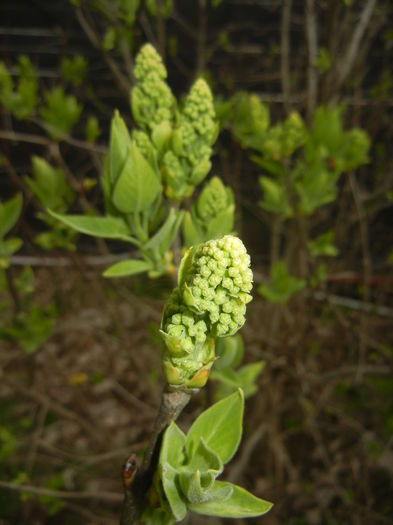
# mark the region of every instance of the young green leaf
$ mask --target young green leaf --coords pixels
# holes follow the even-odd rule
[[[261,284],[258,289],[258,292],[266,299],[271,302],[284,304],[295,294],[302,290],[306,285],[306,280],[292,276],[288,272],[285,261],[277,261],[273,266],[271,270],[271,282],[268,284]]]
[[[124,166],[116,183],[112,198],[115,205],[122,213],[135,213],[147,211],[156,199],[161,190],[160,180],[149,163],[140,152],[134,140],[131,145],[131,149]]]
[[[49,214],[75,230],[85,234],[104,238],[117,239],[132,243],[138,245],[138,241],[130,236],[128,228],[122,219],[110,216],[104,217],[94,217],[79,215],[64,215],[56,213],[51,210],[47,210]]]
[[[12,237],[4,240],[0,239],[0,269],[5,269],[9,267],[10,263],[9,259],[14,253],[20,249],[23,244],[22,239],[16,237]]]
[[[78,120],[82,109],[82,105],[78,104],[77,99],[72,95],[66,95],[62,87],[57,86],[50,91],[46,92],[44,96],[46,103],[40,110],[41,116],[47,126],[48,132],[54,140],[61,140],[65,134],[66,136]]]
[[[202,436],[192,456],[188,458],[187,463],[183,466],[183,470],[189,472],[194,472],[197,470],[204,472],[211,471],[214,475],[214,479],[222,473],[223,469],[223,465],[221,460],[217,453],[207,446],[205,441]]]
[[[21,194],[17,194],[17,195],[9,200],[3,204],[0,201],[0,238],[3,238],[13,227],[16,223],[18,219],[21,212],[23,199]]]
[[[179,227],[183,218],[183,212],[174,210],[176,209],[171,208],[167,218],[165,222],[149,241],[142,247],[144,251],[159,249],[161,256],[165,254],[171,245],[177,233]]]
[[[175,467],[182,465],[184,458],[184,448],[186,440],[186,436],[185,435],[176,424],[173,420],[169,425],[164,434],[164,435],[161,447],[159,463],[162,464],[166,462]]]
[[[131,146],[131,140],[125,123],[116,109],[111,124],[110,137],[109,160],[109,166],[108,173],[109,179],[112,185],[115,183],[123,169]]]
[[[215,404],[200,415],[191,427],[187,436],[186,445],[186,450],[189,457],[193,455],[202,437],[208,447],[217,453],[223,463],[227,463],[233,456],[237,449],[240,442],[242,431],[242,422],[244,403],[244,399],[243,392],[239,389],[238,391]]]
[[[180,494],[177,486],[176,479],[178,475],[178,471],[166,462],[160,466],[162,480],[164,491],[169,503],[171,510],[177,521],[183,520],[187,512],[187,508],[186,504]]]
[[[143,260],[133,259],[127,259],[114,264],[105,270],[103,274],[104,277],[123,277],[133,275],[151,270],[152,268],[151,263]]]
[[[191,214],[187,211],[184,216],[184,219],[182,225],[182,229],[184,238],[184,242],[186,246],[190,247],[198,244],[204,241],[204,233],[196,221],[194,221]]]
[[[334,231],[331,230],[320,235],[316,239],[310,240],[307,244],[308,249],[312,257],[323,256],[329,257],[333,257],[337,256],[338,252],[337,247],[333,244],[335,235]]]
[[[196,513],[204,515],[233,518],[241,518],[261,516],[270,510],[273,504],[262,499],[258,498],[239,486],[226,482],[216,481],[214,487],[217,491],[221,490],[225,487],[229,487],[233,490],[231,495],[227,499],[223,501],[219,499],[212,499],[203,503],[189,504],[188,508]]]

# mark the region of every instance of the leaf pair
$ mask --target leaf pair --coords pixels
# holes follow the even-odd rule
[[[201,514],[225,517],[249,517],[262,515],[271,508],[271,504],[254,496],[242,488],[227,482],[223,482],[216,479],[223,472],[223,467],[235,454],[241,440],[244,399],[241,389],[215,404],[200,415],[190,428],[187,437],[173,421],[164,434],[159,461],[159,473],[166,500],[172,513],[171,521],[180,521],[185,517],[188,510]]]

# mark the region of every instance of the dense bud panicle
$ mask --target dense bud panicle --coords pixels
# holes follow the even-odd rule
[[[134,74],[135,79],[139,81],[145,79],[149,74],[153,73],[161,79],[165,79],[167,76],[167,72],[162,60],[160,56],[155,49],[151,44],[145,44],[140,50],[136,57],[135,61]]]
[[[221,180],[217,177],[213,177],[204,187],[196,203],[196,211],[198,215],[203,221],[208,222],[216,217],[230,206],[233,204],[233,195],[231,190],[229,187],[225,187]]]
[[[155,126],[164,121],[172,121],[175,103],[175,99],[169,87],[165,81],[167,74],[166,69],[160,56],[151,44],[147,44],[142,47],[137,56],[135,62],[134,75],[136,80],[136,84],[131,93],[131,102],[134,118],[141,127],[147,130],[153,130]]]
[[[164,162],[166,169],[167,192],[170,198],[181,199],[192,194],[194,188],[207,174],[211,166],[210,159],[212,152],[212,145],[216,139],[217,131],[217,125],[212,94],[208,85],[203,79],[198,79],[193,85],[185,101],[183,109],[179,116],[179,121],[173,137],[173,151],[168,152],[164,158]]]
[[[232,335],[238,331],[244,323],[245,319],[246,304],[251,300],[252,274],[250,267],[250,258],[241,240],[236,237],[228,235],[220,239],[206,242],[190,249],[184,257],[179,272],[179,286],[174,290],[164,311],[161,327],[161,331],[166,347],[163,358],[166,377],[169,385],[180,388],[199,388],[206,383],[209,371],[214,361],[214,338]]]

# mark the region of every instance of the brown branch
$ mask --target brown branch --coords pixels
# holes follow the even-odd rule
[[[37,403],[53,411],[66,419],[76,422],[79,426],[85,430],[87,434],[93,438],[95,442],[100,441],[99,435],[94,427],[88,420],[81,417],[69,409],[45,395],[40,393],[35,389],[26,387],[15,382],[8,377],[3,380],[3,382],[21,394],[30,398]]]
[[[306,30],[308,50],[307,90],[307,119],[310,123],[317,101],[318,77],[316,66],[318,52],[317,33],[317,26],[314,0],[306,0]]]
[[[12,265],[19,266],[24,266],[26,265],[38,267],[60,267],[79,266],[79,262],[83,265],[97,267],[106,266],[133,256],[135,257],[137,252],[129,252],[120,254],[116,254],[83,256],[76,254],[71,257],[30,256],[26,255],[13,255],[10,259]]]
[[[141,468],[136,474],[132,484],[124,482],[124,498],[122,512],[120,521],[120,525],[135,525],[139,523],[140,517],[146,504],[146,495],[151,485],[154,472],[157,464],[159,451],[163,434],[170,422],[176,420],[179,415],[190,399],[191,395],[187,393],[179,391],[180,392],[164,392],[161,401],[161,405],[154,426],[151,438],[148,446],[146,450]]]
[[[158,46],[158,50],[163,60],[165,61],[166,41],[166,26],[165,21],[163,15],[163,10],[164,6],[163,4],[163,0],[157,0],[156,28],[157,40]]]
[[[207,28],[207,0],[199,0],[199,26],[197,44],[197,58],[196,71],[197,75],[202,73],[206,68],[206,50]]]
[[[356,179],[354,173],[349,173],[349,179],[350,185],[355,204],[357,214],[359,223],[361,247],[362,251],[363,273],[363,300],[365,303],[369,302],[370,296],[370,288],[369,283],[372,270],[371,257],[370,253],[367,220]],[[359,368],[358,379],[361,380],[362,372],[366,356],[366,342],[363,334],[365,333],[367,322],[364,313],[361,317],[361,325],[359,333]]]
[[[96,491],[92,492],[88,491],[65,491],[53,490],[42,487],[37,487],[29,485],[20,485],[10,482],[0,481],[0,487],[17,492],[27,492],[41,496],[48,496],[68,500],[73,500],[90,499],[104,501],[111,503],[117,503],[122,500],[122,496],[118,493],[103,491]]]
[[[112,73],[120,90],[127,99],[128,101],[131,85],[130,83],[120,70],[118,66],[103,47],[101,40],[95,29],[92,25],[86,18],[81,8],[80,7],[75,10],[77,19],[82,28],[93,46],[101,53],[103,59]]]
[[[284,0],[281,23],[281,82],[284,104],[285,109],[287,113],[290,111],[290,67],[289,63],[290,53],[290,19],[292,3],[292,0]]]
[[[337,74],[337,89],[339,89],[347,78],[352,69],[358,53],[359,48],[375,7],[376,0],[368,0],[363,9],[360,18],[346,52],[341,62],[338,63]]]
[[[30,143],[49,147],[55,142],[50,139],[39,135],[10,131],[0,130],[0,139],[11,141]],[[87,150],[103,154],[106,154],[108,150],[106,146],[96,145],[64,135],[61,139],[61,141],[81,149]],[[48,127],[43,123],[39,121],[33,121],[45,129]]]

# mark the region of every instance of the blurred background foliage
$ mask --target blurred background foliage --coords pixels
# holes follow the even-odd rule
[[[157,326],[183,247],[235,231],[251,252],[255,278],[254,299],[243,335],[221,340],[208,388],[193,400],[183,428],[210,402],[243,387],[247,398],[244,441],[237,460],[229,468],[230,481],[240,482],[259,496],[275,502],[274,510],[263,520],[268,525],[287,523],[291,525],[391,523],[393,495],[392,267],[393,259],[392,224],[393,170],[390,148],[393,138],[393,40],[391,3],[383,0],[316,2],[312,0],[52,0],[4,0],[0,6],[0,515],[3,524],[116,523],[121,501],[120,464],[130,451],[143,452],[161,391]],[[130,212],[119,189],[115,200],[108,180],[108,161],[116,145],[109,131],[133,142],[133,154],[150,178],[148,206],[129,219],[128,227],[137,240],[131,248],[112,234],[89,238],[54,217],[80,216],[87,225],[104,216],[117,219]],[[169,77],[163,76],[157,103],[168,101],[168,118],[141,111],[141,91],[148,73],[138,77],[134,59],[144,43],[150,42],[162,58]],[[213,95],[214,110],[204,108],[212,122],[206,137],[194,126],[199,138],[186,153],[179,145],[179,128],[197,123],[187,111],[187,95],[198,78],[204,78]],[[109,266],[106,275],[139,275],[106,281],[100,275]],[[190,524],[208,521],[192,515]]]

